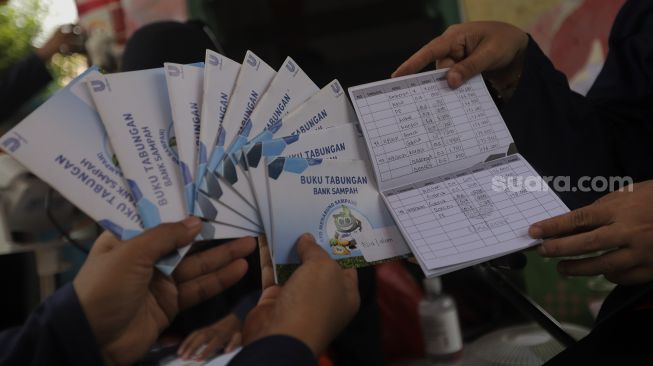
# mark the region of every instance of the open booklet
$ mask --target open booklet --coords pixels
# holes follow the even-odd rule
[[[510,154],[514,149],[513,140],[481,77],[477,75],[455,91],[447,86],[445,69],[372,83],[350,88],[349,92],[364,134],[381,195],[404,237],[427,276],[439,275],[537,244],[526,232],[531,223],[569,211],[526,160],[520,154]]]

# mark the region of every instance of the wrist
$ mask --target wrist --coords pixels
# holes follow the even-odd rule
[[[526,33],[522,33],[520,38],[519,45],[510,63],[502,69],[484,75],[494,90],[497,98],[506,103],[512,96],[519,85],[524,67],[525,57],[526,50],[528,46],[528,36]]]
[[[328,341],[324,336],[324,329],[310,329],[304,325],[298,325],[296,326],[280,326],[271,328],[265,336],[287,336],[296,339],[306,345],[316,357],[323,353],[327,347]]]

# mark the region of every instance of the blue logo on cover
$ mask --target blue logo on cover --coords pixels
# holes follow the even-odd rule
[[[341,89],[340,84],[337,82],[335,82],[331,84],[331,88],[336,95],[340,93]]]
[[[173,65],[167,65],[167,67],[168,75],[172,77],[176,77],[180,75],[181,73],[180,69],[177,66]]]
[[[216,66],[220,65],[221,61],[216,55],[210,54],[208,56],[209,64]]]
[[[292,61],[293,60],[288,60],[286,67],[289,72],[294,73],[296,69],[296,67]]]
[[[247,59],[247,63],[253,67],[257,66],[258,63],[256,58],[250,53],[248,53]]]
[[[93,80],[90,82],[94,92],[101,92],[105,90],[106,88],[106,87],[105,83],[99,80]]]
[[[6,150],[10,152],[15,152],[21,145],[20,140],[16,139],[18,138],[11,137],[3,141],[2,145],[5,149]]]

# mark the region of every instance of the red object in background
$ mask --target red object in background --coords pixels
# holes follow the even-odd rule
[[[607,55],[609,33],[615,18],[619,10],[626,0],[585,0],[581,5],[565,18],[552,40],[549,56],[559,70],[563,72],[568,78],[574,77],[586,64],[592,48],[593,39],[599,39],[603,49],[603,56]]]
[[[127,38],[125,16],[120,0],[76,0],[76,4],[81,24],[89,34],[97,30],[102,30],[113,36],[117,44],[124,44]]]
[[[420,358],[424,357],[424,343],[421,331],[418,310],[418,305],[424,294],[422,287],[418,284],[414,278],[405,268],[402,262],[395,261],[376,266],[377,292],[377,300],[380,310],[383,351],[388,361]]]

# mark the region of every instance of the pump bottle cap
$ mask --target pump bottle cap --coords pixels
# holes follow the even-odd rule
[[[440,277],[434,277],[432,278],[425,278],[423,282],[424,284],[425,290],[428,295],[437,296],[441,294],[442,292],[442,283]]]

